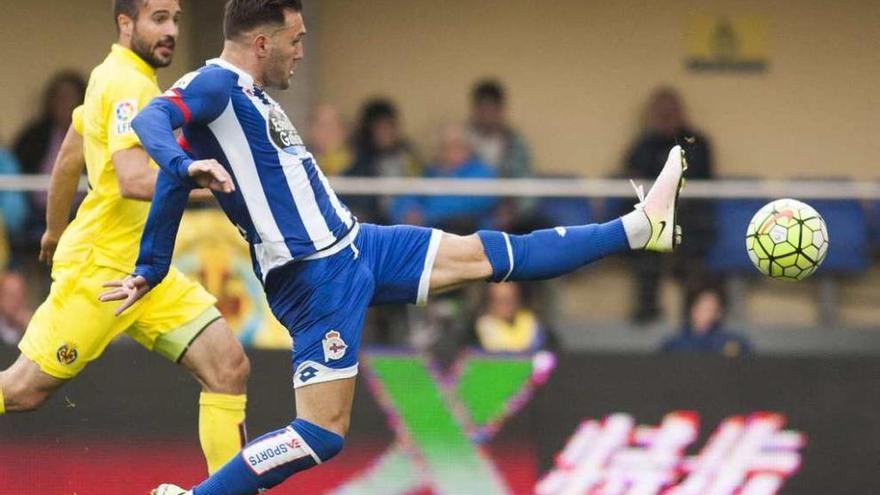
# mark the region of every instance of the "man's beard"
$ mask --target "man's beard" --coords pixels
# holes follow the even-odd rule
[[[285,71],[281,68],[286,66],[283,59],[275,52],[272,52],[269,57],[268,64],[277,68],[278,69],[272,73],[273,78],[264,82],[269,87],[284,90],[288,89],[290,86],[290,75],[289,70]]]
[[[154,55],[153,48],[139,37],[136,31],[132,33],[131,43],[132,51],[135,53],[152,67],[155,68],[161,68],[166,67],[172,63],[173,55],[166,60],[159,59]],[[169,39],[160,44],[165,46],[169,46],[173,49],[175,42],[173,39]]]

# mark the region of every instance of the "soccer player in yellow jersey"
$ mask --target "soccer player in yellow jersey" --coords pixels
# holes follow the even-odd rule
[[[160,94],[154,69],[170,65],[178,34],[179,0],[115,0],[114,9],[119,38],[108,56],[91,74],[84,104],[76,110],[54,170],[49,191],[47,229],[42,242],[40,258],[53,265],[53,282],[49,296],[36,312],[20,344],[21,356],[6,370],[0,373],[0,413],[35,409],[68,380],[76,376],[89,362],[99,357],[112,339],[123,331],[146,348],[186,367],[201,384],[199,431],[202,448],[212,473],[240,450],[244,440],[245,388],[250,367],[244,351],[215,306],[216,300],[204,288],[173,268],[167,279],[142,300],[137,309],[116,317],[112,307],[97,300],[104,281],[122,278],[133,270],[157,177],[157,168],[142,148],[131,126],[132,119],[151,99]],[[85,162],[90,189],[73,222],[67,226],[72,201]],[[231,185],[212,184],[221,190]]]

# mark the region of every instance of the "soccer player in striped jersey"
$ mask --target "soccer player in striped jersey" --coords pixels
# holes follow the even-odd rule
[[[165,278],[179,223],[190,189],[198,186],[234,190],[214,195],[250,245],[254,268],[263,283],[270,307],[294,338],[293,372],[297,418],[286,426],[252,441],[215,474],[189,491],[173,485],[162,485],[153,492],[160,495],[249,495],[268,489],[300,471],[329,460],[341,450],[348,429],[357,372],[361,325],[368,306],[392,303],[424,303],[429,296],[474,281],[536,280],[559,276],[605,256],[633,249],[672,250],[678,241],[675,213],[685,165],[681,148],[676,146],[647,197],[639,190],[640,201],[633,212],[610,223],[541,230],[521,237],[488,230],[468,236],[456,236],[423,227],[361,225],[338,199],[281,107],[265,92],[266,88],[286,89],[303,52],[305,31],[300,0],[231,0],[226,4],[224,50],[220,57],[181,79],[173,88],[152,102],[133,122],[145,148],[161,167],[155,197],[143,236],[134,275],[109,283],[103,301],[123,301],[116,311],[124,312]],[[183,151],[173,133],[181,127],[189,149]]]
[[[244,444],[245,390],[249,367],[244,350],[215,306],[217,300],[196,282],[174,269],[139,307],[122,318],[115,317],[113,309],[97,301],[103,281],[133,272],[136,259],[135,253],[153,198],[158,168],[150,160],[130,125],[137,112],[160,93],[155,70],[171,63],[179,30],[180,6],[178,0],[114,0],[114,8],[118,37],[104,61],[92,71],[83,105],[76,110],[52,175],[47,212],[47,230],[41,242],[41,259],[52,264],[53,281],[50,294],[35,313],[20,344],[21,356],[7,369],[0,373],[0,414],[34,410],[64,384],[78,375],[88,363],[100,357],[109,342],[123,332],[151,351],[187,368],[203,386],[199,401],[199,435],[210,473],[220,468]],[[72,223],[68,225],[71,204],[85,164],[90,188]]]

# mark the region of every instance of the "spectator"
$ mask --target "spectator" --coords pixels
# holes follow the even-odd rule
[[[504,178],[525,178],[533,175],[530,149],[524,138],[507,121],[507,99],[505,90],[499,82],[492,80],[484,80],[476,84],[471,94],[471,111],[470,132],[477,156],[485,163],[497,170],[497,176]],[[528,228],[528,224],[535,222],[531,218],[535,204],[534,200],[522,199],[516,201],[504,200],[496,210],[496,227],[507,230],[518,231]]]
[[[687,179],[713,179],[713,162],[710,144],[707,138],[692,127],[688,121],[680,96],[673,88],[661,87],[653,91],[646,108],[643,131],[627,152],[625,176],[636,179],[655,177],[663,166],[671,148],[677,144],[684,144],[688,166]],[[673,261],[676,274],[691,274],[697,278],[705,275],[705,258],[714,238],[714,208],[712,203],[704,200],[682,200],[678,217],[684,233],[684,242],[676,251]],[[637,285],[637,306],[632,314],[637,323],[647,323],[659,317],[658,290],[663,267],[659,253],[639,252],[633,254]]]
[[[481,348],[488,352],[497,352],[516,353],[531,352],[546,347],[547,334],[533,312],[522,305],[520,290],[520,286],[513,283],[503,283],[487,285],[485,312],[476,320],[475,329],[478,343]]]
[[[401,133],[398,111],[391,101],[383,99],[374,99],[366,103],[363,108],[359,125],[353,140],[355,159],[351,167],[345,175],[365,177],[410,177],[420,175],[420,165],[412,148]],[[346,202],[360,220],[378,223],[388,223],[391,199],[386,197],[380,198],[359,196],[355,198],[347,198]]]
[[[29,213],[26,196],[22,192],[16,191],[0,191],[0,221],[2,225],[1,231],[6,232],[4,242],[10,238],[20,238],[24,232]],[[7,175],[18,175],[22,172],[14,155],[0,146],[0,176]],[[6,265],[0,264],[0,272]]]
[[[685,323],[680,333],[666,340],[661,348],[665,352],[696,352],[720,354],[729,357],[733,357],[750,354],[751,348],[749,342],[744,336],[724,329],[723,325],[725,306],[725,300],[721,290],[716,286],[704,286],[689,291],[686,298],[684,319]]]
[[[431,303],[423,308],[410,308],[404,326],[407,335],[406,342],[414,351],[429,354],[443,364],[451,362],[461,349],[461,344],[471,339],[472,332],[471,325],[473,315],[469,310],[468,300],[463,295],[461,290],[450,294],[445,294],[432,298]]]
[[[405,197],[395,201],[392,208],[392,220],[396,223],[406,223],[436,227],[452,233],[465,234],[481,228],[491,228],[491,213],[497,202],[493,197],[462,196],[425,196],[421,197]],[[426,168],[424,175],[430,178],[462,178],[475,179],[494,178],[496,174],[494,169],[480,160],[474,153],[465,128],[458,126],[448,126],[442,132],[440,149],[437,162]]]
[[[6,267],[10,265],[10,260],[11,256],[8,236],[1,216],[0,219],[0,273],[2,273]]]
[[[10,272],[0,276],[0,342],[10,345],[14,345],[18,343],[25,330],[32,315],[32,311],[26,305],[26,286],[24,278],[16,273]]]
[[[487,80],[477,84],[472,93],[472,102],[471,133],[477,155],[486,163],[496,169],[500,177],[511,178],[528,177],[532,175],[532,166],[529,148],[522,136],[508,124],[506,113],[506,94],[501,84],[495,81]]]
[[[313,111],[309,123],[308,138],[309,142],[308,146],[322,170],[328,175],[338,175],[344,173],[352,164],[352,154],[346,141],[346,131],[336,107],[328,104],[318,105]]]
[[[83,102],[86,84],[78,72],[66,71],[57,74],[51,79],[44,91],[41,112],[36,120],[29,124],[16,140],[14,150],[24,174],[50,174],[63,139],[70,125],[72,111]],[[25,240],[28,244],[37,244],[45,228],[45,218],[47,195],[45,191],[31,193],[30,200],[31,209]]]

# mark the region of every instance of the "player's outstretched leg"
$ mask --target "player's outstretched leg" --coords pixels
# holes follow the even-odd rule
[[[549,279],[568,273],[580,267],[612,254],[633,249],[645,249],[657,251],[672,251],[680,241],[680,228],[675,224],[678,198],[684,182],[683,176],[686,166],[682,149],[678,145],[671,150],[667,162],[646,197],[641,187],[637,188],[640,201],[633,212],[609,223],[555,228],[518,236],[496,231],[480,231],[474,236],[460,237],[445,235],[441,243],[431,276],[431,293],[441,292],[468,282],[487,279],[495,282]]]
[[[306,386],[296,389],[297,419],[283,428],[267,434],[251,442],[211,477],[187,492],[174,485],[162,485],[153,491],[153,495],[253,495],[277,485],[297,473],[311,468],[330,459],[339,453],[343,447],[344,437],[348,430],[355,383],[355,377]]]
[[[683,175],[686,165],[682,149],[678,145],[670,151],[666,164],[646,197],[641,187],[636,187],[640,201],[633,212],[617,220],[603,224],[567,227],[538,231],[522,236],[512,236],[501,232],[483,231],[478,233],[483,245],[485,253],[492,267],[491,281],[539,280],[556,277],[614,253],[634,249],[646,249],[658,251],[673,251],[680,229],[675,223],[678,197],[683,185]]]

